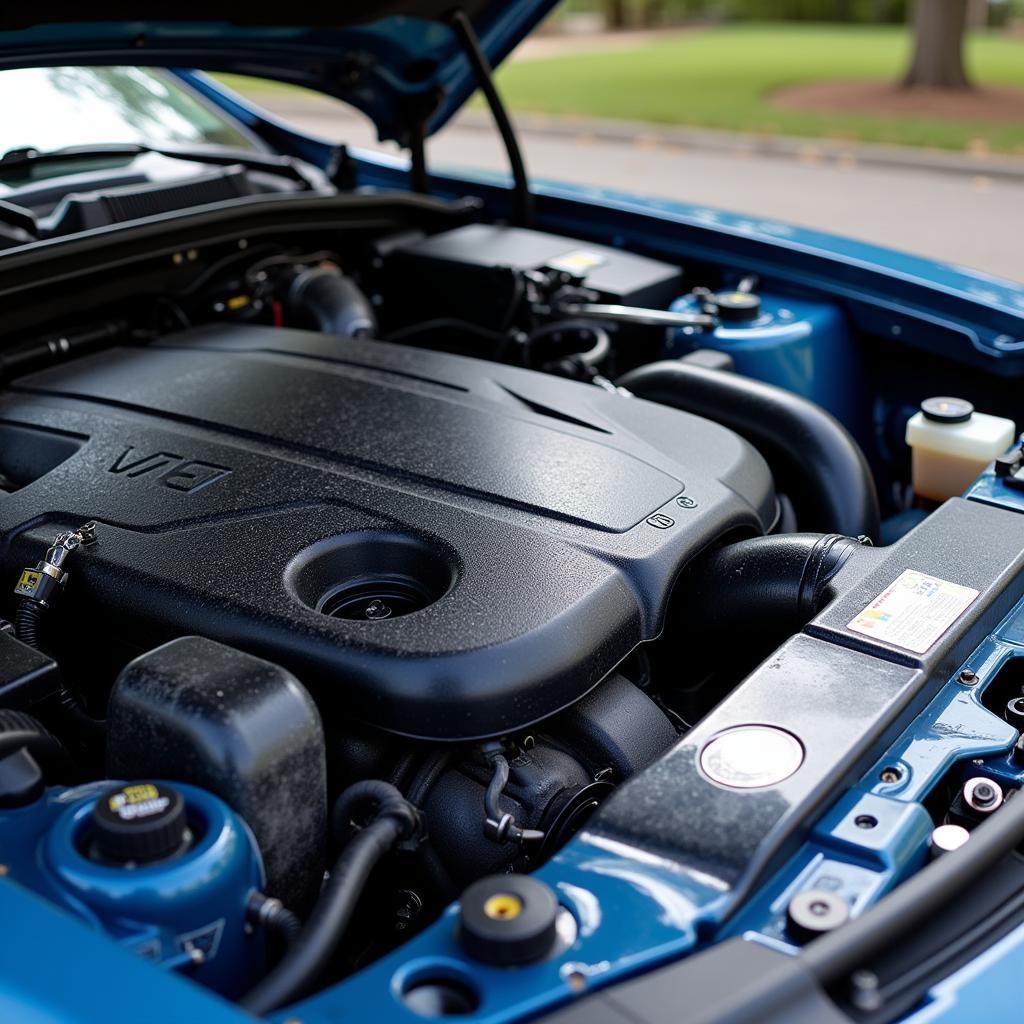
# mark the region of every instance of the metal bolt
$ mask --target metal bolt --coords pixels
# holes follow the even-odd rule
[[[395,912],[396,921],[395,926],[395,931],[404,931],[419,915],[423,908],[423,903],[417,893],[411,890],[402,890],[397,893],[397,904]]]
[[[365,613],[365,617],[369,620],[377,620],[389,618],[392,614],[392,608],[381,600],[375,598],[366,606]]]
[[[858,970],[850,977],[851,991],[851,1002],[861,1011],[870,1012],[878,1010],[882,1004],[879,981],[876,973],[866,970]]]
[[[959,673],[958,682],[965,685],[973,685],[977,680],[977,675],[973,670],[966,668]]]
[[[579,992],[583,990],[586,986],[586,977],[581,971],[571,971],[566,976],[565,980],[572,991]]]
[[[885,768],[880,774],[880,780],[884,783],[891,784],[899,781],[901,777],[901,774],[899,770],[894,768]]]
[[[965,804],[976,812],[987,814],[997,809],[1003,803],[1003,793],[1001,787],[996,783],[982,777],[975,777],[966,782],[963,789],[963,799]]]

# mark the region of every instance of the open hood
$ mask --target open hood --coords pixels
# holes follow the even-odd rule
[[[0,69],[31,66],[123,64],[222,71],[273,79],[310,88],[337,98],[365,112],[375,123],[381,138],[407,143],[410,123],[424,124],[427,134],[437,131],[472,94],[477,84],[447,19],[454,8],[448,0],[401,0],[289,5],[276,16],[262,7],[212,2],[152,5],[153,16],[140,20],[137,5],[120,3],[21,5],[0,15]],[[469,0],[461,7],[471,19],[491,66],[497,66],[554,6],[558,0]]]

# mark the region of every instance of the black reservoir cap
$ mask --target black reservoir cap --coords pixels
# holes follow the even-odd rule
[[[761,300],[759,296],[752,292],[733,290],[716,293],[714,297],[714,301],[719,319],[724,323],[735,323],[752,321],[757,319],[761,311]]]
[[[974,412],[974,405],[965,399],[946,396],[927,398],[921,404],[921,411],[926,419],[937,423],[955,424],[969,421]]]
[[[460,899],[459,939],[466,952],[479,961],[503,965],[525,964],[539,960],[551,952],[557,939],[557,921],[559,906],[555,893],[545,884],[528,876],[518,875],[494,875],[479,880],[466,889]]]
[[[116,786],[106,792],[97,800],[92,813],[93,834],[90,853],[95,854],[94,859],[121,864],[146,864],[168,858],[186,849],[191,837],[188,829],[184,800],[180,792],[163,783],[136,782]]]

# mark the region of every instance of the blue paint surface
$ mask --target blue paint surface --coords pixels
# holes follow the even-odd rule
[[[720,325],[709,332],[685,328],[673,333],[667,355],[680,356],[697,348],[710,348],[731,356],[739,373],[786,389],[816,402],[856,433],[867,419],[867,411],[863,406],[864,385],[863,370],[845,316],[835,304],[759,292],[762,302],[760,316],[750,322]],[[672,309],[681,312],[697,312],[699,302],[691,296],[684,296],[672,304]]]
[[[191,786],[174,783],[185,799],[196,840],[192,848],[178,858],[129,869],[97,863],[84,854],[90,818],[97,797],[112,785],[103,781],[71,789],[53,788],[27,807],[0,811],[0,852],[5,868],[2,887],[25,887],[74,916],[137,957],[168,970],[183,972],[206,986],[229,996],[240,996],[259,978],[264,958],[262,933],[246,927],[246,904],[251,893],[263,884],[262,864],[249,831],[221,800]],[[203,952],[203,963],[193,964],[192,948]]]

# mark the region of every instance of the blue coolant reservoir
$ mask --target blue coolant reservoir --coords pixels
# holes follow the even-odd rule
[[[217,797],[189,785],[146,782],[126,785],[103,781],[71,789],[53,788],[25,806],[0,809],[0,840],[7,882],[15,882],[73,913],[144,959],[184,973],[226,996],[239,996],[257,980],[264,963],[262,935],[248,924],[248,900],[263,884],[262,864],[253,838],[241,820]],[[170,795],[180,802],[178,827],[166,819]],[[107,833],[97,835],[98,810],[105,813]]]
[[[680,357],[698,348],[708,348],[730,354],[739,373],[789,390],[817,402],[855,432],[863,420],[861,369],[843,311],[831,304],[762,293],[748,298],[761,301],[759,307],[737,302],[729,313],[737,319],[726,319],[726,302],[722,308],[722,322],[711,331],[688,328],[672,331],[668,344],[668,357]],[[688,295],[676,300],[670,308],[680,312],[702,312],[704,297]],[[720,293],[723,299],[733,295],[738,298],[745,293]]]

